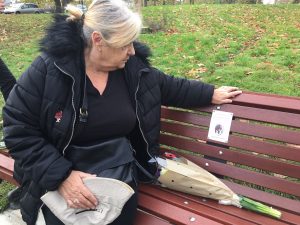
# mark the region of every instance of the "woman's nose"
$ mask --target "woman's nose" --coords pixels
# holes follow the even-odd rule
[[[133,44],[131,44],[128,49],[128,55],[133,56],[131,55],[135,55],[135,50]]]

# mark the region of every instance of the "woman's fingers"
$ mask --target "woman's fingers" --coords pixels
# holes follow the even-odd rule
[[[222,86],[222,87],[215,89],[214,92],[212,100],[213,105],[214,104],[220,104],[231,103],[233,98],[238,95],[242,93],[243,92],[236,87],[226,86]]]
[[[228,86],[221,86],[220,89],[224,89],[222,90],[229,92],[235,91],[240,89],[238,87]]]
[[[94,209],[97,205],[98,203],[96,198],[91,194],[89,195],[94,197],[92,199],[86,197],[82,194],[79,194],[75,196],[70,196],[68,200],[67,201],[68,206],[71,208],[75,208],[90,209]],[[93,199],[94,198],[96,199],[96,201]]]
[[[67,202],[68,206],[72,208],[76,208],[91,209],[96,207],[98,203],[97,199],[84,184],[82,179],[88,177],[94,177],[94,175],[89,174],[78,171],[72,171],[68,178],[61,184],[58,190],[59,192],[64,198]]]
[[[78,198],[79,201],[77,205],[83,206],[83,208],[94,208],[96,207],[98,203],[97,199],[90,191],[87,187],[83,185],[83,186],[80,191],[80,196]]]
[[[223,100],[222,100],[220,104],[228,104],[232,103],[232,100],[230,99],[225,99]]]
[[[232,98],[242,93],[242,91],[241,90],[237,90],[233,91],[232,89],[232,91],[228,93],[230,97],[231,98]]]
[[[90,209],[94,209],[96,207],[93,204],[83,197],[79,197],[77,198],[72,199],[74,200],[70,200],[68,201],[72,203],[68,205],[70,206],[68,207],[73,208]]]

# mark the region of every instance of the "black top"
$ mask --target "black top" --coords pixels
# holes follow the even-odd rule
[[[135,112],[131,102],[126,84],[124,78],[124,70],[117,70],[109,73],[106,87],[102,95],[99,92],[93,85],[89,78],[87,76],[86,90],[87,88],[88,110],[88,119],[84,126],[72,141],[72,144],[80,145],[80,144],[97,142],[103,139],[108,139],[116,137],[126,136],[132,131],[135,126],[136,120]]]

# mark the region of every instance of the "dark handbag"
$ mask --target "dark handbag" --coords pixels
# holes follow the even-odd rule
[[[82,146],[74,145],[69,146],[66,152],[65,157],[73,163],[73,169],[88,173],[95,174],[100,177],[104,177],[117,179],[126,183],[136,182],[137,178],[135,166],[135,159],[133,155],[133,150],[129,141],[126,137],[121,137],[119,138],[111,139],[94,143],[87,145]]]

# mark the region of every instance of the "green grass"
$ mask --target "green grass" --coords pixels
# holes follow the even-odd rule
[[[198,79],[218,85],[234,85],[246,90],[294,96],[300,96],[300,23],[297,19],[300,15],[300,7],[295,5],[266,6],[262,5],[201,5],[189,6],[151,7],[144,9],[144,17],[146,21],[155,21],[164,27],[164,32],[142,35],[141,39],[152,47],[154,54],[152,61],[154,65],[164,71],[175,75]],[[198,65],[204,66],[207,70],[200,70]]]
[[[26,69],[30,65],[32,61],[38,54],[38,42],[41,38],[44,33],[44,29],[51,20],[51,16],[46,14],[11,15],[0,14],[1,27],[0,28],[0,57],[5,61],[9,68],[16,77],[19,77]],[[3,100],[1,95],[0,102],[0,106],[3,106]]]
[[[38,15],[0,15],[1,22],[1,26],[0,30],[1,36],[0,42],[1,56],[5,60],[9,67],[12,71],[17,77],[28,67],[35,56],[37,55],[38,51],[37,43],[44,33],[45,26],[49,23],[51,19],[50,15],[42,14]]]
[[[8,192],[15,188],[13,185],[6,182],[2,182],[0,186],[1,187],[0,190],[0,213],[5,210],[8,206],[8,202],[7,195]]]
[[[254,5],[185,5],[181,6],[160,6],[143,8],[143,19],[149,26],[156,27],[158,32],[141,35],[140,40],[148,44],[153,50],[152,64],[165,72],[173,75],[202,80],[219,86],[224,85],[230,85],[237,86],[244,90],[294,96],[300,96],[300,5],[278,5],[274,6]],[[38,54],[38,42],[44,33],[44,29],[51,20],[49,13],[43,15],[0,15],[1,26],[0,31],[0,55],[8,65],[16,77],[20,76]],[[0,209],[6,204],[0,192]],[[0,186],[1,191],[7,192],[5,186]],[[1,100],[0,105],[3,106],[3,100]]]
[[[218,85],[234,85],[246,90],[279,94],[293,96],[300,96],[300,21],[296,18],[300,18],[300,5],[279,5],[275,6],[253,5],[184,5],[182,6],[167,6],[147,7],[143,9],[143,18],[146,24],[159,26],[159,32],[141,35],[140,40],[147,43],[152,49],[153,53],[152,62],[154,66],[170,74],[194,79],[198,79]],[[52,16],[46,15],[0,15],[1,23],[0,54],[17,77],[28,67],[33,59],[38,53],[38,41],[43,35],[45,26],[50,22]]]

